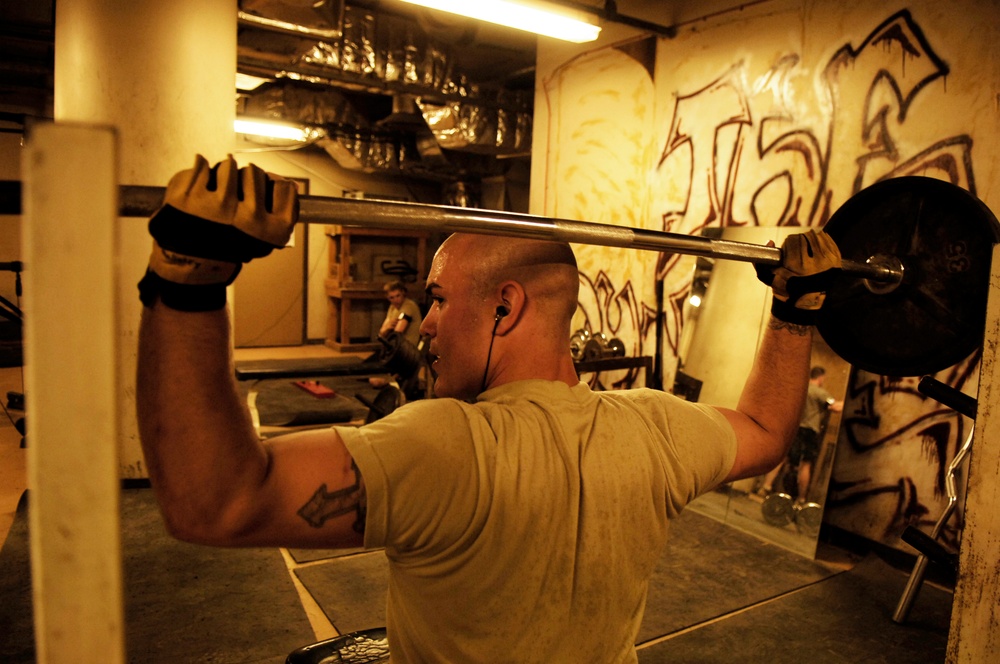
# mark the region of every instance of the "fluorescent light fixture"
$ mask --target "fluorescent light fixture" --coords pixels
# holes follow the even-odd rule
[[[237,72],[236,75],[236,89],[243,91],[250,91],[254,90],[263,84],[268,82],[270,79],[244,74]]]
[[[574,12],[569,9],[522,0],[402,0],[408,3],[455,14],[492,23],[577,43],[593,41],[597,38],[601,28],[583,19],[585,12]]]
[[[299,142],[307,142],[316,136],[316,130],[303,126],[279,121],[242,119],[238,118],[234,122],[234,129],[237,134],[267,138],[289,140]]]

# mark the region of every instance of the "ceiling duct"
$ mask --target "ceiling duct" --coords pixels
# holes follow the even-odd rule
[[[515,100],[508,104],[485,105],[474,102],[450,102],[442,104],[419,100],[418,104],[425,122],[442,148],[472,152],[480,154],[509,156],[528,153],[530,149],[532,122],[530,107],[526,102]]]
[[[342,36],[345,4],[343,0],[239,0],[238,17],[241,21],[266,29],[329,40],[338,40]]]
[[[428,131],[429,129],[417,104],[417,97],[412,94],[399,93],[394,95],[392,99],[392,111],[390,115],[376,123],[387,128],[396,128],[416,132]]]
[[[378,171],[393,164],[404,170],[417,158],[423,162],[418,170],[429,169],[439,176],[454,159],[447,152],[459,151],[483,158],[527,154],[530,148],[533,82],[510,91],[501,80],[478,80],[467,71],[485,72],[484,62],[493,67],[503,66],[504,49],[487,42],[477,23],[467,23],[460,29],[436,30],[426,21],[369,7],[343,3],[322,3],[314,8],[310,3],[270,0],[240,0],[239,71],[273,81],[249,99],[246,106],[260,111],[261,105],[252,100],[258,94],[265,95],[267,117],[306,124],[330,123],[323,115],[333,115],[337,126],[327,127],[330,138],[319,144],[344,167]],[[358,97],[381,98],[385,102],[356,104],[355,114],[321,113],[325,90],[340,90]],[[533,68],[534,52],[519,45],[507,68],[507,74]],[[387,141],[398,145],[394,158],[383,158]],[[315,96],[314,102],[291,101],[303,94]],[[292,93],[289,86],[300,85],[307,93]],[[277,100],[272,89],[279,84],[283,88]],[[484,30],[489,39],[504,39]],[[383,110],[391,103],[391,113]]]

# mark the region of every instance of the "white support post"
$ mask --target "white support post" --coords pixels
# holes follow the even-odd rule
[[[976,664],[1000,661],[1000,539],[1000,414],[1000,410],[993,412],[994,406],[1000,408],[1000,245],[994,245],[980,381],[977,397],[978,402],[974,440],[970,453],[963,534],[960,548],[959,573],[953,604],[947,656],[948,663]]]
[[[31,562],[37,662],[115,663],[124,661],[123,603],[119,511],[117,348],[119,336],[116,307],[118,257],[116,252],[117,196],[116,136],[112,129],[89,126],[47,124],[33,127],[23,157],[24,196],[25,368]]]

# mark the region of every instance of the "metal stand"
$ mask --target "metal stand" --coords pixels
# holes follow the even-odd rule
[[[938,544],[937,540],[944,526],[953,513],[957,503],[957,492],[955,484],[955,473],[972,447],[974,428],[949,465],[945,480],[948,504],[936,523],[929,538],[913,526],[908,526],[902,538],[919,551],[918,557],[893,615],[893,621],[900,624],[906,621],[918,594],[926,573],[928,564],[933,561],[950,565],[955,565],[955,557]],[[975,416],[975,400],[968,396],[926,375],[921,381],[919,387],[920,391],[963,414]]]

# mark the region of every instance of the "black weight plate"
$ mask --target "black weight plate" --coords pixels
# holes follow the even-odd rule
[[[819,534],[822,522],[822,507],[818,504],[814,502],[808,502],[795,507],[794,514],[796,525],[799,531],[807,535],[814,536]]]
[[[780,492],[776,492],[768,495],[764,500],[761,506],[762,515],[765,521],[772,526],[781,527],[791,523],[794,517],[793,499],[790,495]]]
[[[818,320],[818,331],[834,352],[858,368],[881,375],[916,376],[935,373],[961,361],[982,344],[993,246],[1000,238],[998,220],[982,202],[960,187],[934,178],[911,176],[881,181],[859,192],[835,212],[824,228],[837,244],[844,259],[864,262],[875,256],[897,257],[903,267],[903,280],[895,289],[885,293],[873,292],[862,279],[846,275],[830,287]]]
[[[585,344],[590,338],[590,332],[584,329],[579,329],[571,335],[570,342],[570,349],[572,358],[576,361],[579,361],[583,359],[584,349]]]
[[[582,356],[583,361],[593,361],[601,359],[604,355],[605,346],[596,338],[591,337],[584,345]]]

